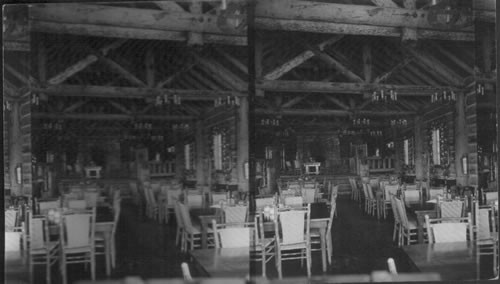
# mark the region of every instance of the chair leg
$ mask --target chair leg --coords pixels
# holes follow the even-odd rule
[[[116,246],[115,241],[113,238],[111,241],[111,262],[112,268],[115,268],[116,264]]]
[[[306,248],[306,256],[307,260],[306,258],[307,268],[307,276],[310,277],[311,277],[311,252],[310,248]]]
[[[276,265],[278,273],[278,275],[279,279],[280,279],[284,278],[282,276],[281,257],[281,253],[277,251],[276,254]]]
[[[63,284],[67,284],[66,265],[65,260],[65,256],[63,255],[61,259],[60,269],[61,269],[62,282]]]
[[[266,275],[266,249],[264,246],[262,249],[262,255],[261,253],[262,261],[262,275],[265,279]]]
[[[50,252],[47,252],[46,257],[46,277],[47,283],[51,283],[51,263]]]
[[[96,278],[96,270],[95,255],[92,251],[90,255],[91,267],[91,279],[94,281]]]

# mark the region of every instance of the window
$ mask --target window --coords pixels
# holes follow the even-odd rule
[[[409,161],[410,160],[409,157],[409,139],[404,139],[404,163],[405,165],[409,165],[410,164]]]
[[[215,134],[213,137],[214,157],[214,164],[215,170],[222,170],[222,134]]]
[[[185,168],[186,170],[190,170],[194,168],[193,167],[191,158],[191,144],[185,144],[184,147],[184,152],[185,164]]]
[[[439,165],[441,164],[440,153],[440,130],[438,129],[433,129],[432,132],[432,150],[433,164],[435,165]]]

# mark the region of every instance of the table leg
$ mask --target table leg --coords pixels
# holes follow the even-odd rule
[[[419,245],[424,243],[423,228],[423,223],[421,219],[419,218],[417,218],[417,236]]]
[[[106,275],[109,277],[111,273],[111,234],[110,232],[106,232],[104,233],[105,249],[105,253],[106,271]]]
[[[207,224],[203,218],[201,221],[201,243],[202,249],[206,249],[207,247]]]
[[[327,271],[326,258],[326,230],[323,228],[320,229],[321,246],[322,258],[322,262],[323,272],[325,272]]]

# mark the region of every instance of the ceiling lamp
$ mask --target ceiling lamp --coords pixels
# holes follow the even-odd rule
[[[353,126],[369,126],[370,124],[370,119],[368,118],[356,118],[354,119],[353,120]]]
[[[237,97],[227,96],[225,99],[221,97],[218,98],[214,100],[214,107],[225,106],[238,106],[240,105],[240,101],[239,97]]]
[[[372,94],[372,101],[375,102],[384,102],[397,101],[397,97],[398,95],[396,90],[390,89],[382,89],[380,90],[374,91]]]
[[[397,126],[407,126],[408,124],[407,120],[405,119],[391,119],[390,124],[392,127]]]
[[[445,90],[441,92],[436,92],[432,95],[431,96],[431,103],[448,103],[454,101],[456,101],[456,96],[455,92],[451,91],[447,91]]]

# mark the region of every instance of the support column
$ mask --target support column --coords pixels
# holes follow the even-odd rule
[[[10,118],[8,144],[9,142],[9,174],[11,189],[11,193],[17,195],[22,195],[22,185],[17,183],[16,178],[16,167],[21,166],[22,162],[22,150],[21,143],[22,139],[21,135],[20,114],[20,101],[12,101],[11,104],[11,109],[9,114]]]
[[[175,178],[180,181],[183,179],[184,172],[184,147],[182,139],[182,136],[178,133],[176,133],[175,138]]]
[[[196,157],[196,180],[198,185],[206,185],[207,181],[205,178],[205,173],[208,169],[205,168],[204,158],[205,154],[204,140],[203,129],[203,121],[199,119],[196,123],[195,134],[195,143],[196,151],[195,149]]]
[[[462,163],[462,159],[468,152],[467,134],[465,114],[465,94],[458,94],[456,102],[456,106],[455,137],[455,163],[457,180],[457,184],[462,185],[468,185],[468,175],[463,175]]]
[[[398,130],[394,130],[393,132],[394,142],[395,158],[394,156],[395,163],[394,165],[395,169],[395,173],[401,173],[402,171],[403,161],[403,157],[402,153],[404,152],[403,147],[403,141],[400,134]]]
[[[249,127],[248,112],[249,108],[248,101],[246,97],[242,97],[240,100],[240,104],[238,112],[237,147],[237,167],[238,189],[243,192],[249,192],[248,180],[248,176],[245,176],[245,163],[248,163],[249,159]]]
[[[415,117],[414,124],[415,122],[414,129],[415,134],[414,137],[415,163],[415,170],[416,180],[421,181],[426,178],[425,172],[425,168],[424,163],[426,163],[426,159],[424,159],[424,133],[422,130],[423,123],[422,116],[419,115]]]

